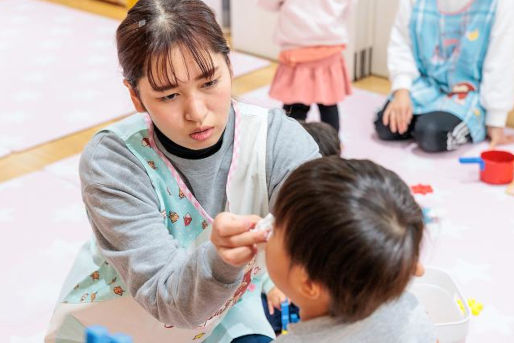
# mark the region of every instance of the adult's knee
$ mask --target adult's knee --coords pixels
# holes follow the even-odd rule
[[[428,118],[419,118],[414,128],[413,136],[416,141],[418,145],[423,151],[430,152],[441,152],[447,150],[448,130],[441,128],[436,120],[431,120],[427,117]]]
[[[381,116],[380,116],[375,120],[374,124],[375,128],[375,132],[376,132],[378,137],[382,140],[387,140],[385,141],[391,140],[395,140],[396,138],[394,134],[391,131],[389,127],[383,124]]]

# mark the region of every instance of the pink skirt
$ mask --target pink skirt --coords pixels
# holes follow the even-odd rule
[[[280,63],[275,74],[270,90],[269,95],[285,104],[301,103],[307,105],[315,103],[326,105],[333,105],[343,100],[346,96],[351,94],[351,84],[343,54],[339,52],[328,57],[314,61],[298,63],[293,66],[288,64]]]

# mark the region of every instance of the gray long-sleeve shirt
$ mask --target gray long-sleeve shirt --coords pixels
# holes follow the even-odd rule
[[[423,307],[412,293],[405,292],[399,299],[383,305],[368,317],[355,323],[347,324],[338,319],[326,316],[317,318],[291,325],[288,334],[279,336],[275,342],[280,343],[309,343],[313,342],[322,343],[430,343],[436,343],[435,329]]]
[[[178,243],[168,232],[163,223],[158,200],[149,178],[139,160],[129,151],[124,142],[111,132],[105,131],[96,135],[85,148],[80,163],[80,172],[83,199],[101,253],[116,269],[126,284],[132,296],[151,314],[161,322],[180,327],[193,327],[205,322],[210,314],[216,311],[233,293],[241,281],[242,269],[224,263],[210,242],[205,243],[191,253],[180,247]],[[231,164],[234,129],[234,113],[231,111],[220,150],[206,158],[198,160],[187,160],[167,153],[157,140],[158,145],[181,175],[189,188],[206,211],[213,217],[224,209],[226,198],[225,190],[228,171]],[[296,121],[285,116],[281,110],[270,111],[268,122],[266,169],[269,196],[272,204],[282,182],[288,174],[303,162],[319,157],[318,147],[310,136]]]

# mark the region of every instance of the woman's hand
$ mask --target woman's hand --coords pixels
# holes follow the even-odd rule
[[[407,130],[412,119],[413,113],[412,103],[410,98],[410,94],[409,90],[403,89],[398,89],[394,94],[393,100],[389,104],[386,109],[383,116],[383,124],[390,127],[391,132],[395,133],[404,134]]]
[[[488,135],[491,141],[490,144],[490,148],[493,149],[497,146],[499,145],[510,144],[514,143],[514,135],[506,135],[505,132],[504,128],[500,127],[493,127],[489,126],[488,129]]]
[[[217,215],[212,226],[211,240],[216,248],[218,253],[226,263],[237,267],[242,266],[251,261],[257,251],[256,244],[266,242],[267,232],[261,231],[249,231],[261,218],[254,215],[242,216],[224,212]]]
[[[277,288],[278,287],[273,287],[267,294],[267,298],[268,308],[270,315],[274,315],[274,308],[281,309],[281,303],[287,300],[287,298],[284,293]]]

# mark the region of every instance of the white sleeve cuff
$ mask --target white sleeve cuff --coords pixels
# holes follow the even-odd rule
[[[409,75],[401,74],[396,76],[395,76],[393,80],[392,81],[392,92],[394,92],[397,90],[402,89],[406,89],[410,91],[412,84],[413,80],[412,79]]]
[[[508,112],[499,110],[488,110],[486,114],[486,124],[487,126],[496,127],[505,127],[507,122]]]

